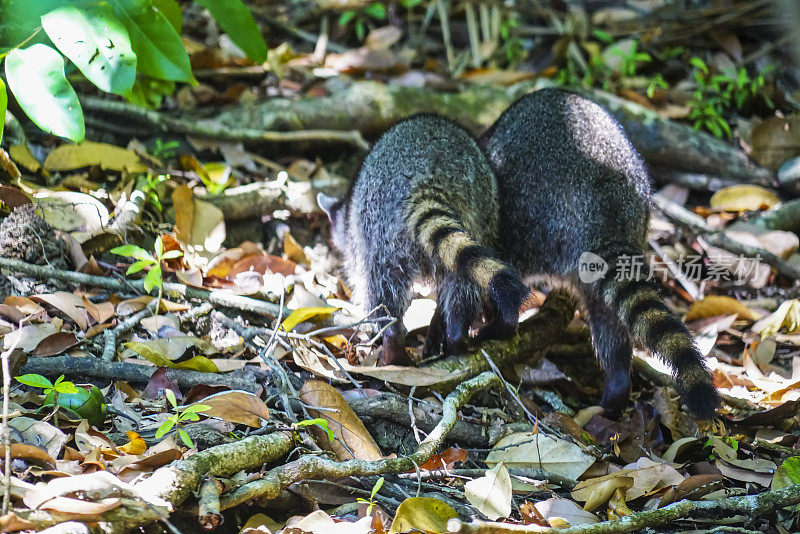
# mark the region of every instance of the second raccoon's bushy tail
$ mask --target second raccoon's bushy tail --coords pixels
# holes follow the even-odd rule
[[[531,292],[513,269],[498,259],[493,251],[481,244],[465,229],[465,225],[448,204],[440,200],[430,191],[425,191],[408,201],[407,223],[414,236],[427,252],[439,258],[448,269],[472,281],[485,290],[499,312],[516,313]]]
[[[654,282],[645,280],[640,276],[616,276],[630,274],[616,269],[623,256],[608,257],[609,269],[604,278],[597,281],[597,288],[607,304],[616,312],[633,336],[672,367],[678,390],[684,403],[693,415],[703,418],[711,418],[720,402],[720,397],[713,385],[713,380],[705,365],[703,357],[696,347],[688,330],[678,317],[665,305]]]

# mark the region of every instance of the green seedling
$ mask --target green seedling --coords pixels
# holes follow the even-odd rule
[[[159,439],[174,428],[177,430],[178,435],[183,443],[190,448],[194,447],[192,440],[186,431],[180,427],[181,423],[188,421],[198,421],[199,417],[198,413],[211,409],[211,406],[200,404],[191,405],[183,409],[178,408],[177,401],[174,393],[170,388],[165,391],[167,399],[175,413],[160,425],[155,435],[155,439]]]
[[[342,13],[338,21],[339,26],[346,26],[350,23],[353,22],[356,35],[359,41],[363,41],[366,36],[366,32],[367,28],[370,24],[370,19],[381,21],[386,19],[386,8],[381,2],[376,2],[368,5],[362,9],[358,10],[349,10]]]
[[[161,261],[180,257],[183,255],[181,251],[176,250],[164,251],[161,236],[156,238],[154,245],[154,255],[142,248],[138,246],[130,244],[113,248],[109,252],[119,255],[136,259],[137,261],[127,269],[126,275],[130,275],[149,267],[150,268],[144,279],[144,288],[147,293],[151,292],[153,288],[158,288],[158,301],[156,309],[157,314],[160,307],[163,291],[163,279],[162,274]]]
[[[375,498],[376,495],[382,486],[384,482],[384,477],[380,477],[376,482],[372,489],[369,499],[357,498],[357,502],[363,503],[368,505],[366,511],[365,515],[368,516],[370,515],[373,508],[376,505]]]

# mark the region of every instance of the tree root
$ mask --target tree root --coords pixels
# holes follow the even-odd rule
[[[700,518],[726,518],[736,514],[748,517],[765,516],[771,514],[784,507],[800,503],[800,484],[754,495],[728,497],[706,501],[697,501],[683,500],[659,509],[635,513],[620,519],[560,529],[533,525],[524,526],[490,522],[480,522],[464,523],[455,519],[448,523],[448,532],[467,534],[499,533],[596,534],[623,533],[636,531],[649,527],[665,526],[677,520]]]

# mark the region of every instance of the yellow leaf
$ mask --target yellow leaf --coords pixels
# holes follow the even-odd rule
[[[129,442],[117,448],[121,451],[131,455],[139,455],[145,452],[147,446],[145,442],[138,433],[131,431],[126,431]]]
[[[287,231],[284,236],[284,251],[288,259],[299,264],[308,264],[309,262],[302,248],[293,237],[290,232]]]
[[[323,316],[327,316],[331,314],[339,308],[335,307],[308,307],[295,309],[284,320],[281,325],[286,332],[293,330],[297,325],[314,317]]]
[[[440,533],[447,532],[447,522],[451,519],[458,517],[457,513],[446,503],[438,499],[426,497],[412,497],[404,500],[398,508],[390,529],[390,534],[415,530],[426,532]]]
[[[777,310],[757,323],[753,325],[753,330],[760,333],[762,339],[776,334],[781,328],[785,328],[786,333],[791,334],[800,330],[800,303],[796,298],[783,303]]]
[[[95,165],[99,165],[103,169],[118,171],[126,170],[132,173],[144,172],[148,169],[140,160],[137,154],[129,150],[109,144],[86,141],[80,144],[68,144],[62,145],[49,154],[44,163],[44,168],[49,171],[67,171]]]
[[[742,211],[766,209],[770,208],[779,202],[778,198],[774,193],[767,189],[760,186],[743,184],[720,189],[712,197],[710,201],[711,208],[722,211]]]
[[[14,145],[9,148],[9,153],[13,160],[24,167],[32,173],[36,173],[41,169],[41,165],[32,154],[27,144],[20,145]]]
[[[716,295],[710,295],[695,303],[691,307],[686,317],[686,321],[691,321],[713,317],[721,315],[729,315],[738,314],[738,319],[754,321],[760,318],[758,314],[744,305],[734,298],[726,296]]]

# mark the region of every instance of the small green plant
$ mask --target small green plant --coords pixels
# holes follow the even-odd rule
[[[159,212],[164,211],[158,195],[156,189],[158,185],[166,181],[171,177],[167,174],[153,174],[148,172],[146,179],[146,183],[143,189],[147,199]]]
[[[293,424],[294,429],[296,430],[300,428],[314,425],[320,427],[326,432],[331,443],[335,440],[335,436],[332,430],[329,429],[326,419],[320,418],[313,419],[303,420]]]
[[[15,378],[19,383],[33,387],[42,388],[45,395],[45,401],[43,406],[53,406],[53,411],[52,416],[56,418],[56,413],[60,404],[59,396],[77,394],[79,390],[76,385],[72,382],[64,380],[65,376],[63,374],[53,383],[44,376],[37,374],[26,374]],[[57,426],[57,419],[54,419]]]
[[[159,439],[175,427],[181,440],[187,447],[193,448],[194,445],[189,435],[184,429],[180,428],[180,424],[189,421],[198,421],[199,417],[198,413],[211,409],[209,405],[197,404],[191,405],[181,410],[178,407],[176,398],[174,392],[170,389],[166,389],[165,394],[167,399],[175,413],[160,425],[155,435],[155,439]]]
[[[646,93],[648,98],[652,99],[654,97],[656,89],[668,89],[669,86],[660,73],[653,77],[648,80],[648,85],[646,89]]]
[[[373,508],[376,505],[375,498],[376,495],[382,486],[384,482],[384,477],[380,477],[376,482],[371,491],[370,497],[369,499],[357,498],[357,502],[363,503],[368,505],[366,511],[365,515],[368,516],[370,515]]]
[[[353,22],[356,35],[359,41],[363,41],[366,35],[366,31],[370,25],[370,19],[382,21],[386,19],[386,9],[382,2],[374,2],[359,10],[350,10],[343,12],[339,18],[338,23],[341,26],[346,26],[351,22]]]
[[[162,159],[168,159],[176,156],[180,147],[180,143],[175,140],[164,142],[159,138],[154,139],[154,146],[150,151],[155,158]]]
[[[692,122],[695,129],[704,129],[718,137],[731,137],[731,129],[723,114],[735,111],[743,111],[747,104],[757,102],[760,98],[769,109],[774,107],[772,101],[760,91],[764,88],[766,81],[763,75],[771,69],[765,69],[752,79],[744,67],[740,67],[734,77],[723,74],[712,74],[705,62],[700,57],[691,57],[690,62],[695,69],[694,74],[696,88],[688,104],[690,111],[688,117]]]
[[[154,252],[155,256],[144,249],[138,246],[130,244],[113,248],[109,252],[119,255],[136,259],[137,261],[130,266],[126,271],[126,275],[130,275],[140,271],[150,266],[150,268],[144,280],[144,289],[148,294],[153,288],[158,287],[158,303],[156,309],[157,314],[160,307],[163,291],[163,284],[161,264],[162,260],[177,258],[183,255],[181,251],[177,250],[164,251],[161,236],[157,236],[154,245]]]
[[[58,394],[73,394],[78,392],[77,386],[72,382],[64,380],[65,376],[63,374],[53,383],[44,376],[37,374],[27,374],[14,378],[20,383],[31,387],[42,388],[45,395],[53,394],[57,397]]]
[[[512,16],[502,21],[500,25],[500,36],[502,43],[502,47],[505,53],[506,59],[509,64],[513,64],[525,58],[526,54],[523,43],[523,39],[516,35],[514,31],[518,25],[517,19]]]

